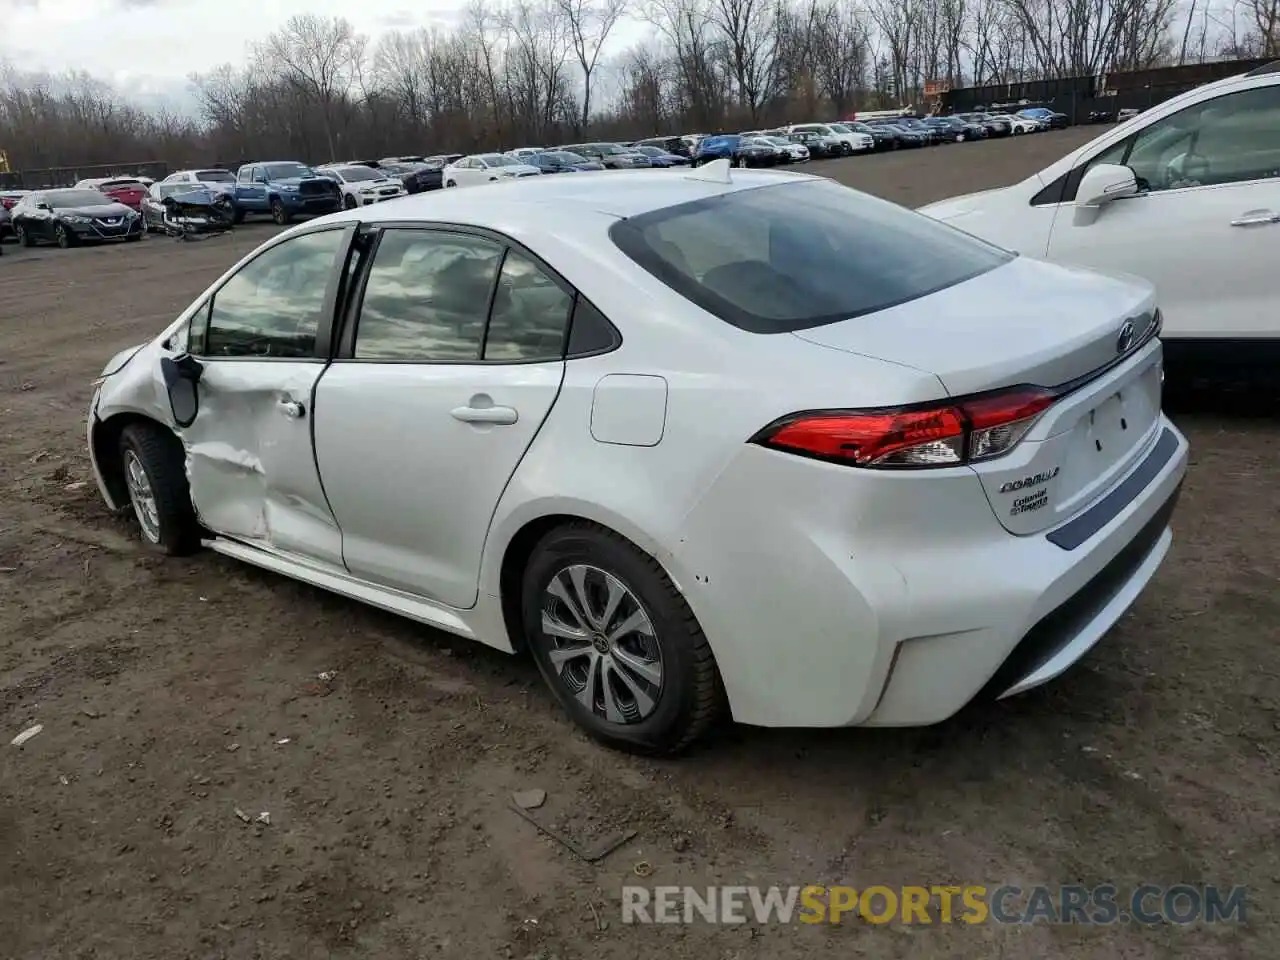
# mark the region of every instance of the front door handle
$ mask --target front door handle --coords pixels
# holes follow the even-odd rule
[[[1280,215],[1269,209],[1248,210],[1238,218],[1230,221],[1230,225],[1236,227],[1242,227],[1280,223]]]
[[[283,415],[291,419],[301,419],[305,414],[305,408],[302,403],[286,398],[284,398],[278,401],[277,407]]]
[[[490,406],[484,407],[463,406],[452,409],[451,414],[457,420],[468,423],[508,425],[515,424],[518,419],[518,413],[514,408],[502,406]]]

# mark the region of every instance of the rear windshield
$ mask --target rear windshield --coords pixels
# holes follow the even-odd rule
[[[1013,258],[1012,254],[915,212],[828,181],[810,181],[736,191],[659,210],[617,222],[609,229],[612,240],[632,260],[684,297],[733,326],[755,333],[782,333],[841,321],[908,302],[990,271]]]

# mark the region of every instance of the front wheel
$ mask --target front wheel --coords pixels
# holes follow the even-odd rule
[[[711,648],[692,611],[657,561],[620,536],[594,524],[579,521],[550,531],[534,550],[523,577],[521,606],[525,636],[542,676],[571,718],[593,737],[609,745],[634,752],[669,755],[681,752],[706,733],[720,716],[725,698]]]
[[[357,209],[357,203],[355,199],[349,195],[345,195],[343,203],[344,209],[349,210]]]
[[[283,226],[288,224],[291,220],[291,216],[279,198],[273,198],[270,203],[270,210],[273,221],[277,224]]]
[[[59,248],[64,249],[71,247],[74,243],[71,233],[63,224],[59,223],[55,226],[55,240]]]
[[[191,501],[185,469],[185,455],[181,442],[174,435],[158,425],[139,423],[125,428],[121,433],[120,452],[124,480],[144,544],[172,556],[193,552],[200,544],[200,529]]]
[[[739,168],[748,168],[748,161],[746,157],[738,157],[735,164]]]

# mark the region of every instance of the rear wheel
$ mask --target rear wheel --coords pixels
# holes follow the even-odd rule
[[[722,711],[724,698],[712,651],[692,611],[658,563],[625,539],[594,524],[581,521],[549,532],[532,552],[522,583],[522,619],[531,652],[547,684],[570,717],[593,737],[612,746],[640,753],[674,754],[690,746],[710,729]]]
[[[15,236],[19,245],[23,247],[31,247],[35,245],[35,240],[22,224],[15,225]]]
[[[185,455],[181,443],[174,435],[158,425],[140,423],[127,426],[121,433],[120,453],[125,483],[144,543],[157,550],[172,555],[186,554],[196,549],[200,542],[200,530],[191,501],[185,469]]]

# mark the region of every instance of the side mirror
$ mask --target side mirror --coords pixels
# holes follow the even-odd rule
[[[1075,224],[1080,226],[1089,225],[1095,221],[1103,206],[1115,200],[1138,195],[1137,177],[1131,168],[1119,164],[1102,163],[1087,169],[1079,184],[1075,202]]]
[[[174,358],[161,357],[161,371],[165,383],[172,414],[176,425],[183,428],[190,426],[194,421],[198,412],[198,397],[197,384],[203,372],[203,366],[187,353]]]

